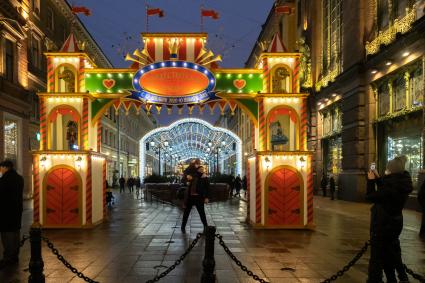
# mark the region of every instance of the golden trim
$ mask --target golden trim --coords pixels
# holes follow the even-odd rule
[[[307,93],[259,93],[255,96],[258,98],[263,98],[261,97],[268,98],[302,98],[307,97],[311,94]]]
[[[269,155],[286,156],[305,155],[312,155],[315,153],[312,151],[301,151],[297,150],[299,151],[256,151],[257,155],[262,156]]]
[[[274,110],[281,108],[286,108],[292,111],[294,111],[297,118],[296,127],[296,132],[295,136],[296,142],[295,140],[296,147],[295,145],[295,150],[299,150],[300,148],[300,134],[301,124],[300,117],[298,113],[293,107],[286,105],[279,105],[270,109],[267,114],[266,119],[266,147],[267,151],[269,151],[273,152],[273,151],[270,147],[270,127],[269,122],[270,116]]]
[[[83,221],[83,212],[82,197],[83,185],[82,178],[79,172],[69,165],[61,164],[62,165],[57,165],[52,167],[44,174],[42,187],[43,193],[42,207],[43,209],[43,228],[81,228]],[[47,194],[47,188],[46,190],[47,182],[47,178],[52,171],[57,169],[68,169],[72,171],[77,176],[79,183],[79,198],[78,202],[79,208],[78,206],[79,220],[80,221],[79,225],[72,225],[68,226],[64,225],[46,225],[47,214],[46,210]]]
[[[69,63],[60,63],[55,67],[54,76],[54,92],[57,93],[61,93],[59,90],[59,69],[64,66],[64,67],[68,67],[70,71],[72,71],[74,75],[74,80],[75,80],[74,84],[75,84],[74,88],[74,92],[75,92],[80,89],[80,86],[78,78],[78,72],[75,66]]]
[[[278,63],[274,65],[270,71],[270,75],[268,79],[269,81],[269,85],[268,83],[269,89],[269,93],[275,93],[271,90],[273,90],[273,78],[275,77],[275,73],[276,69],[280,67],[284,67],[289,73],[289,79],[290,93],[294,92],[293,87],[293,70],[286,64],[282,63]]]
[[[142,31],[141,36],[146,38],[163,37],[192,37],[207,38],[209,34],[205,33],[163,33],[159,32],[155,33],[147,33],[143,32]]]
[[[124,68],[98,68],[94,69],[85,69],[85,73],[87,74],[98,73],[136,73],[138,69]]]
[[[221,73],[230,74],[238,73],[247,74],[254,73],[258,74],[262,74],[263,72],[262,70],[256,69],[249,69],[235,68],[225,69],[219,68],[221,69],[215,69],[211,71],[214,75],[219,74],[217,73],[223,74]]]
[[[78,122],[77,120],[78,126],[78,146],[80,149],[82,142],[82,138],[81,134],[82,128],[82,119],[80,114],[78,110],[72,106],[68,104],[60,104],[51,109],[47,116],[47,149],[51,151],[52,143],[51,125],[50,116],[54,113],[52,112],[61,108],[67,108],[75,112],[78,116]],[[64,130],[62,126],[62,135],[64,134]]]
[[[97,122],[104,114],[107,108],[111,107],[116,101],[116,99],[110,101],[101,108],[99,109],[97,113],[91,120],[92,126],[94,126]]]
[[[304,222],[304,212],[305,208],[304,203],[304,179],[301,173],[295,168],[289,165],[279,165],[271,170],[267,175],[264,186],[264,195],[265,193],[264,200],[265,198],[264,205],[264,211],[263,209],[264,217],[264,222],[267,227],[268,223],[268,210],[269,206],[268,202],[269,196],[269,185],[270,179],[273,173],[281,169],[287,169],[292,171],[296,173],[299,179],[300,183],[300,225],[274,225],[269,227],[283,228],[287,228],[294,227],[292,228],[301,227],[305,227]]]

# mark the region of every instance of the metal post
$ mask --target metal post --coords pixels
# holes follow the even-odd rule
[[[158,159],[159,167],[158,171],[159,169],[158,175],[161,175],[161,149],[162,148],[158,147]]]
[[[118,171],[119,177],[120,179],[123,173],[121,170],[120,161],[121,156],[120,155],[120,145],[121,141],[120,132],[120,115],[119,111],[120,110],[116,111],[117,116],[116,114],[117,122],[116,120],[117,130],[117,144],[118,142],[117,149],[117,157]]]
[[[214,226],[208,226],[206,230],[205,251],[204,257],[202,265],[203,265],[203,271],[201,279],[201,283],[214,283],[216,278],[215,274],[215,270],[214,247],[214,243],[215,239],[216,227]]]
[[[41,249],[41,228],[31,228],[30,233],[31,256],[29,264],[29,269],[30,275],[28,279],[28,283],[45,283],[45,277],[43,273],[44,263],[42,258]]]

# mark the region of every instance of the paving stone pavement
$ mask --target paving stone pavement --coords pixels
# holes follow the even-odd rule
[[[368,238],[369,216],[369,204],[334,201],[315,196],[315,222],[317,226],[316,231],[288,230],[255,230],[244,224],[246,212],[246,202],[234,199],[225,203],[207,205],[207,218],[210,225],[215,225],[227,244],[239,259],[250,269],[260,277],[274,283],[309,282],[319,282],[334,273],[348,262],[357,252]],[[180,224],[182,213],[179,208],[161,204],[142,201],[134,195],[114,193],[117,199],[115,205],[109,212],[109,220],[93,229],[81,230],[47,230],[44,235],[50,239],[70,262],[87,276],[102,283],[120,283],[145,282],[164,270],[164,266],[170,266],[185,250],[189,244],[203,228],[195,208],[192,212],[186,235],[181,233]],[[401,239],[404,260],[407,266],[425,275],[425,243],[418,238],[419,212],[405,211],[405,227]],[[182,263],[160,282],[199,282],[202,271],[202,262],[205,241],[201,239],[198,244]],[[215,253],[217,282],[255,282],[233,263],[216,240]],[[75,276],[60,263],[44,245],[43,252],[45,267],[46,282],[58,283],[67,282],[85,282]],[[27,282],[28,274],[27,269],[29,258],[29,246],[27,242],[21,252],[21,261],[19,266],[0,271],[0,283]],[[369,252],[337,282],[365,282]],[[24,226],[22,231],[27,233],[31,220],[31,211],[30,207],[24,211]],[[293,271],[281,271],[284,267],[293,269]]]

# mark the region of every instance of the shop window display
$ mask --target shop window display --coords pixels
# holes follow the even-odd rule
[[[405,155],[408,159],[406,166],[406,170],[410,172],[415,186],[417,185],[418,179],[418,174],[422,166],[422,136],[412,136],[410,137],[388,137],[387,159],[390,160],[396,157],[396,156]]]
[[[5,159],[8,159],[12,161],[16,164],[17,159],[18,145],[18,125],[17,121],[13,120],[6,119],[4,122],[4,151]]]
[[[417,68],[415,71],[410,74],[409,89],[410,98],[411,106],[413,107],[422,106],[423,102],[424,86],[424,82],[422,76],[423,71],[422,68]]]
[[[331,174],[337,177],[341,171],[342,153],[342,141],[341,137],[335,137],[337,138],[332,138],[328,140],[327,141],[327,146],[325,147],[326,153],[325,161],[326,163],[326,167],[328,174]]]
[[[392,87],[393,93],[393,111],[397,111],[401,110],[405,107],[406,93],[406,88],[405,81],[404,77],[399,77],[393,81]]]
[[[389,87],[387,83],[385,82],[381,84],[378,89],[378,93],[379,109],[378,107],[379,112],[379,116],[383,116],[389,113],[390,109],[390,102]]]

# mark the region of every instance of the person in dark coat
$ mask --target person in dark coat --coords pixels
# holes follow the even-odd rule
[[[242,185],[242,180],[240,176],[241,175],[237,175],[236,179],[235,177],[234,186],[236,191],[235,196],[239,196],[240,198],[240,192]]]
[[[13,163],[7,160],[0,163],[0,172],[2,176],[0,179],[0,234],[3,247],[3,258],[0,262],[0,269],[10,265],[18,263],[19,259],[20,239],[20,232],[22,219],[23,205],[23,191],[24,181],[22,177],[15,171]]]
[[[425,181],[424,181],[418,193],[418,201],[421,207],[422,213],[422,220],[421,224],[420,233],[419,234],[421,238],[425,239]]]
[[[334,196],[336,188],[335,184],[335,180],[333,175],[332,174],[329,180],[329,188],[331,196],[331,200],[334,200]]]
[[[244,191],[244,195],[246,198],[247,192],[247,179],[246,175],[245,175],[242,180],[242,188]]]
[[[127,181],[127,185],[129,190],[129,193],[132,193],[133,192],[134,182],[134,178],[130,176]]]
[[[232,174],[230,181],[230,183],[228,184],[230,188],[230,197],[233,197],[233,193],[235,186],[235,178]]]
[[[325,172],[324,171],[322,177],[321,181],[321,185],[320,185],[323,192],[323,196],[326,197],[326,190],[328,182],[327,177]]]
[[[402,211],[409,194],[413,189],[412,181],[409,173],[404,170],[404,162],[397,158],[388,163],[386,174],[382,179],[375,169],[368,172],[367,193],[366,198],[373,203],[371,210],[370,237],[371,245],[371,254],[369,263],[368,278],[367,283],[382,282],[382,270],[384,270],[388,282],[397,282],[395,274],[396,269],[400,282],[408,282],[408,278],[403,266],[401,255],[401,251],[399,237],[403,227],[403,218]]]
[[[198,212],[204,227],[204,232],[207,226],[207,222],[205,212],[204,204],[209,202],[209,180],[205,172],[205,167],[200,166],[200,162],[197,158],[194,163],[192,167],[189,166],[185,173],[189,173],[192,175],[187,175],[185,174],[189,184],[188,185],[184,202],[184,210],[182,223],[181,228],[182,233],[185,233],[185,229],[192,207],[195,206]],[[196,168],[196,171],[193,169]]]
[[[121,178],[119,180],[120,189],[120,193],[124,192],[125,190],[125,184],[126,182],[124,177],[122,175]]]
[[[136,190],[136,194],[139,195],[141,186],[141,181],[140,177],[136,177],[138,178],[135,178],[135,184]]]

